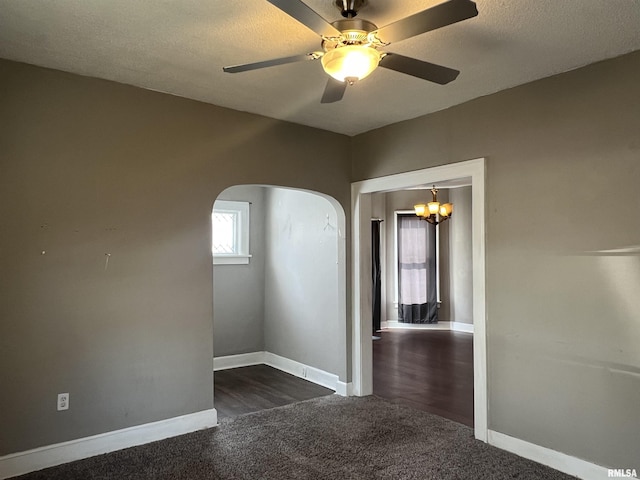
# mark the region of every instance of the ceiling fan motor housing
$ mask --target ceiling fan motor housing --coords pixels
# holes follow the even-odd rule
[[[369,33],[377,30],[377,26],[371,22],[363,19],[343,19],[330,23],[342,33],[339,38],[325,38],[322,42],[322,47],[327,51],[341,46],[350,45],[361,45],[370,43]]]

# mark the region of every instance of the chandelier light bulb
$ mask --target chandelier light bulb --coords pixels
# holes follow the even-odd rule
[[[449,203],[446,203],[440,207],[440,215],[444,217],[450,216],[452,214],[453,208],[453,204]]]
[[[435,201],[434,202],[430,202],[427,204],[428,208],[429,214],[436,214],[439,212],[440,206],[439,202]]]

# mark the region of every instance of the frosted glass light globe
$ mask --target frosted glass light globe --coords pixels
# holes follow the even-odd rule
[[[371,73],[377,67],[380,60],[380,54],[375,48],[359,45],[349,45],[330,50],[324,54],[321,60],[325,72],[337,80],[342,82],[347,81],[355,81],[363,79]]]

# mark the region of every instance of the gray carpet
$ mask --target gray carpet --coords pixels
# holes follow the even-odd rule
[[[23,480],[89,480],[170,479],[174,480],[233,479],[422,479],[567,479],[572,477],[475,440],[471,428],[430,414],[390,403],[377,397],[347,398],[332,395],[222,421],[219,427],[87,459],[17,477]]]

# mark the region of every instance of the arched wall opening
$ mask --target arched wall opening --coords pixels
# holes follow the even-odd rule
[[[340,203],[330,196],[313,191],[268,185],[237,185],[225,189],[216,200],[230,202],[247,202],[249,206],[249,259],[236,263],[218,263],[214,254],[213,279],[213,321],[214,371],[256,364],[265,364],[347,395],[347,351],[346,258],[346,216]]]

